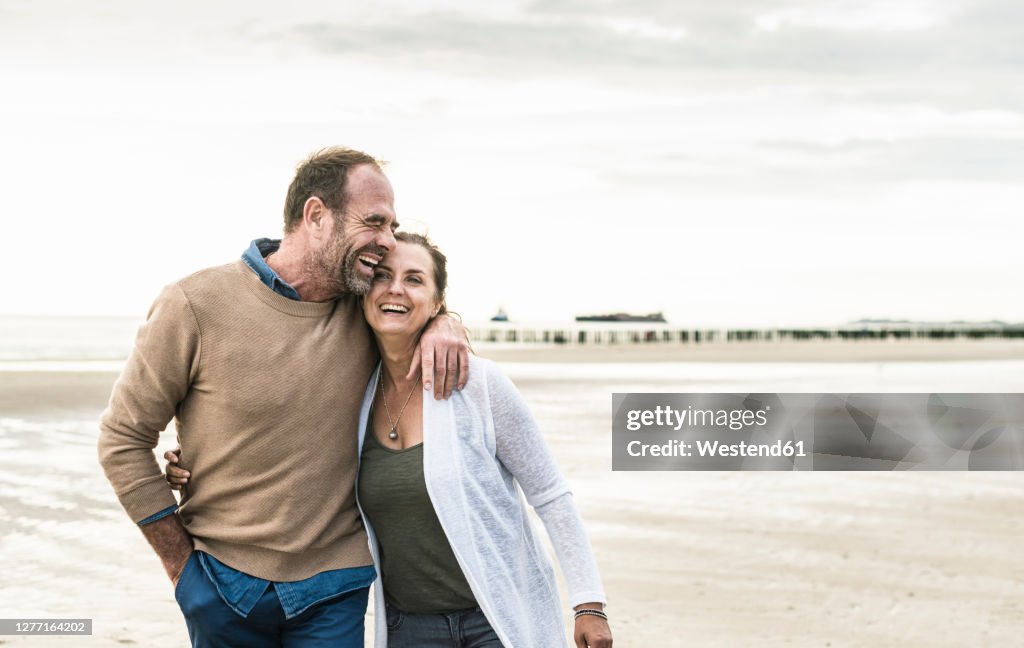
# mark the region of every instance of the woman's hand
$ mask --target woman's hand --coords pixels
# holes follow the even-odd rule
[[[190,476],[190,472],[179,466],[181,450],[180,447],[165,452],[164,457],[167,461],[165,478],[173,490],[180,490],[182,486],[187,484]]]
[[[586,614],[578,616],[575,620],[573,638],[577,648],[612,648],[612,635],[607,620],[595,615]],[[575,611],[586,608],[600,610],[604,605],[595,603],[576,606]]]
[[[459,321],[446,314],[441,314],[434,318],[427,326],[422,335],[411,364],[408,380],[414,379],[416,369],[421,367],[424,390],[433,390],[435,399],[449,398],[454,387],[460,390],[465,387],[468,377],[469,364],[468,355],[470,349],[466,330]]]

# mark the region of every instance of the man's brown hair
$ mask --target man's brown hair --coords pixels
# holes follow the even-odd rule
[[[346,193],[345,189],[348,170],[362,164],[370,164],[380,170],[382,163],[366,153],[342,147],[331,147],[316,151],[297,167],[295,176],[288,190],[284,211],[285,234],[292,232],[302,220],[304,204],[311,197],[318,197],[331,210],[340,216],[345,207]]]

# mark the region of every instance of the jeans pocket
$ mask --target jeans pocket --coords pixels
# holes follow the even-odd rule
[[[386,605],[386,617],[387,631],[392,632],[397,631],[402,625],[405,618],[405,614],[396,608],[390,605]]]
[[[191,564],[196,560],[196,552],[194,549],[187,559],[182,569],[174,588],[174,593],[176,601],[181,605],[181,599],[180,597],[183,585],[188,575]]]

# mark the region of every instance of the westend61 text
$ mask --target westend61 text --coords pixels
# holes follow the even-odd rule
[[[805,457],[804,441],[778,441],[766,444],[757,444],[745,442],[733,443],[722,443],[718,441],[696,441],[692,443],[676,440],[660,444],[648,444],[635,440],[628,443],[626,452],[633,457],[751,457]]]

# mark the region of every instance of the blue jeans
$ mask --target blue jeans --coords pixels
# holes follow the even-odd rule
[[[194,553],[187,561],[175,590],[175,597],[185,617],[191,643],[194,648],[227,648],[234,647],[257,648],[310,648],[314,647],[347,648],[364,648],[364,617],[367,606],[369,588],[361,588],[315,605],[293,619],[287,619],[273,586],[269,587],[247,616],[243,618],[226,605],[200,564]]]
[[[388,604],[386,608],[386,614],[388,634],[388,648],[501,648],[502,644],[481,610],[477,608],[446,614],[413,614],[404,612]]]

